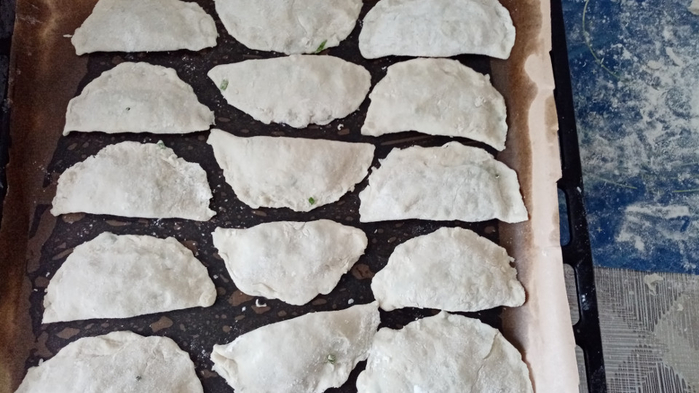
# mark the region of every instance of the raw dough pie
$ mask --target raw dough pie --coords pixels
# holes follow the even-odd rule
[[[503,59],[508,58],[515,41],[515,30],[509,12],[496,0],[381,0],[369,11],[363,21],[363,26],[359,36],[359,48],[363,57],[371,59],[392,55],[428,57],[449,57],[461,54],[481,54]]]
[[[106,232],[89,241],[77,246],[58,270],[47,287],[44,302],[45,309],[43,323],[99,318],[126,318],[140,315],[194,307],[207,307],[212,305],[216,298],[216,289],[208,274],[207,269],[194,256],[192,252],[173,238],[160,239],[149,236],[123,235],[119,236]]]
[[[369,96],[371,100],[366,119],[362,128],[362,134],[374,136],[412,130],[428,134],[464,137],[485,143],[499,150],[504,150],[507,131],[505,100],[490,82],[489,76],[480,74],[455,60],[445,59],[427,59],[421,58],[398,63],[388,67],[386,76],[378,82]]]
[[[386,266],[373,277],[371,285],[372,290],[381,308],[388,311],[398,308],[409,307],[431,308],[457,312],[478,311],[500,306],[517,307],[523,304],[525,299],[524,289],[517,279],[517,272],[509,263],[514,260],[509,257],[505,249],[467,229],[459,228],[441,228],[436,231],[426,235],[416,237],[397,246],[391,255]]]
[[[237,288],[246,294],[281,300],[289,304],[300,305],[306,304],[319,294],[327,294],[333,290],[343,274],[347,272],[363,253],[367,245],[367,238],[362,230],[344,225],[328,220],[319,220],[308,222],[294,222],[284,221],[265,223],[246,229],[217,228],[213,234],[213,242],[219,253],[226,263],[226,267]]]
[[[191,86],[179,79],[174,69],[143,63],[121,63],[112,69],[104,72],[84,88],[80,95],[72,99],[68,105],[64,135],[74,131],[99,131],[108,133],[131,132],[146,132],[159,134],[174,133],[185,133],[206,130],[214,123],[214,113],[199,102]]]
[[[117,331],[102,336],[82,338],[69,344],[58,352],[54,357],[29,370],[23,381],[15,393],[71,393],[138,392],[161,393],[183,392],[200,393],[204,391],[195,372],[195,368],[188,354],[180,349],[176,343],[167,337],[144,337],[128,331]]]
[[[336,46],[350,34],[354,27],[362,6],[362,0],[215,0],[216,9],[227,31],[237,40],[249,48],[257,50],[274,51],[289,54],[311,53]]]
[[[392,150],[384,160],[380,160],[381,166],[369,175],[369,184],[360,194],[360,221],[367,222],[408,219],[443,220],[457,220],[473,222],[490,220],[495,218],[507,222],[520,222],[529,219],[519,189],[519,185],[516,173],[484,150],[451,142],[439,147],[423,147],[415,146],[404,149]]]
[[[169,51],[184,49],[195,51],[215,46],[218,35],[214,20],[197,3],[175,0],[98,0],[91,14],[75,32],[71,40],[78,55],[94,52],[136,52]]]
[[[136,142],[122,142],[104,148],[94,155],[68,169],[60,176],[51,211],[53,215],[82,212],[96,214],[105,214],[128,217],[159,218],[171,218],[175,217],[203,221],[209,220],[216,213],[207,207],[212,196],[205,171],[198,164],[188,162],[176,156],[173,150],[161,144],[143,144]]]
[[[262,392],[275,393],[321,393],[332,387],[339,387],[345,382],[357,363],[366,359],[369,354],[368,351],[379,324],[379,313],[375,303],[364,305],[357,305],[341,311],[317,312],[262,327],[240,336],[227,345],[214,345],[211,357],[214,364],[213,370],[221,375],[234,388],[236,393],[258,393]]]
[[[337,201],[365,177],[373,159],[374,146],[366,143],[351,143],[323,140],[264,136],[241,138],[220,130],[213,129],[207,142],[213,147],[215,158],[223,170],[226,182],[231,185],[239,199],[253,209],[261,206],[277,208],[285,207],[304,212]]]
[[[382,328],[375,336],[365,370],[357,377],[357,393],[403,393],[407,392],[470,393],[495,392],[502,393],[532,393],[528,369],[517,350],[495,329],[477,320],[441,312],[440,314],[410,323],[400,330]]]
[[[217,86],[228,103],[264,123],[283,123],[295,128],[304,128],[310,124],[325,125],[336,119],[343,118],[358,109],[370,89],[371,77],[368,71],[363,67],[332,56],[292,55],[293,56],[256,60],[248,60],[236,63],[216,66],[208,72],[208,76]]]

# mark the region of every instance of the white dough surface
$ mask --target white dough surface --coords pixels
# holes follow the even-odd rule
[[[87,393],[138,392],[161,393],[202,393],[203,389],[188,354],[180,349],[176,343],[167,337],[144,337],[128,331],[118,331],[101,336],[81,338],[60,350],[55,356],[37,366],[29,369],[23,381],[15,393],[72,393],[76,392]]]
[[[501,5],[498,0],[380,0],[365,16],[359,38],[359,48],[363,57],[372,59],[391,55],[425,57],[449,57],[461,54],[480,54],[502,59],[508,59],[515,40],[515,29],[508,10]]]
[[[95,52],[141,52],[172,51],[182,49],[196,51],[215,46],[218,35],[214,20],[196,3],[177,0],[99,0],[91,13],[81,26],[74,31],[71,41],[78,55]]]
[[[216,298],[216,289],[208,274],[207,269],[194,256],[191,251],[172,237],[161,239],[150,236],[124,235],[119,236],[108,232],[103,232],[95,238],[76,247],[52,278],[46,290],[43,323],[101,318],[127,318],[140,315],[194,307],[207,307],[212,305]]]
[[[240,336],[230,343],[214,346],[211,356],[214,365],[213,370],[222,376],[237,393],[321,393],[332,387],[339,387],[345,382],[358,362],[365,360],[380,321],[378,309],[375,303],[363,305],[356,305],[342,311],[315,312],[292,319],[264,326]]]
[[[182,81],[173,69],[141,62],[137,63],[125,62],[103,73],[87,85],[80,94],[69,102],[64,130],[64,136],[72,131],[116,133],[127,132],[145,132],[157,134],[175,133],[179,134],[207,130],[214,121],[214,113],[199,101],[191,86]]]
[[[374,169],[369,177],[369,184],[360,194],[360,221],[367,222],[410,219],[439,220],[443,221],[454,220],[476,222],[497,219],[511,223],[525,221],[529,218],[520,193],[517,174],[504,164],[494,159],[492,155],[481,149],[463,145],[457,142],[450,142],[440,147],[423,147],[415,146],[404,149],[394,149],[381,161],[379,169]]]
[[[109,145],[85,160],[72,166],[60,175],[51,213],[56,216],[61,214],[82,212],[96,214],[104,214],[127,217],[158,218],[182,218],[203,221],[209,220],[216,213],[207,207],[212,196],[206,173],[199,164],[188,162],[176,156],[173,150],[160,144],[143,144],[136,142],[122,142],[114,145]]]
[[[216,10],[227,31],[237,40],[250,49],[279,52],[289,54],[314,53],[320,48],[335,47],[350,34],[354,27],[362,6],[362,0],[215,0]]]
[[[492,86],[489,76],[481,74],[455,60],[420,58],[402,62],[389,66],[385,77],[378,82],[369,96],[371,101],[365,121],[361,131],[363,135],[375,136],[412,130],[432,135],[441,135],[463,137],[483,142],[499,150],[504,150],[507,130],[505,101],[501,94]]]
[[[363,253],[367,245],[367,238],[362,230],[325,219],[307,222],[280,221],[261,224],[247,229],[216,228],[212,235],[214,244],[237,288],[249,295],[281,300],[292,305],[302,305],[311,301],[319,294],[328,294],[334,289],[343,274],[347,272]]]
[[[499,306],[517,307],[523,304],[525,300],[524,288],[517,279],[517,272],[510,264],[513,260],[507,253],[505,249],[472,231],[461,228],[449,228],[443,227],[434,232],[413,238],[397,246],[389,258],[387,265],[372,278],[371,288],[380,307],[387,311],[407,307],[429,308],[457,312],[481,311]]]
[[[227,183],[231,185],[237,197],[251,208],[265,207],[280,208],[284,207],[303,212],[337,201],[365,177],[373,159],[374,146],[366,143],[351,143],[317,139],[257,136],[253,137],[238,137],[224,131],[213,129],[210,134],[207,143],[213,147],[215,157],[224,174]]]
[[[376,334],[365,369],[358,377],[356,385],[358,393],[421,393],[425,392],[436,393],[529,393],[533,392],[528,369],[517,349],[504,338],[499,331],[477,320],[442,312],[439,314],[410,323],[400,330],[383,328]]]
[[[219,89],[228,103],[265,124],[276,123],[283,123],[295,128],[304,128],[311,124],[325,125],[336,119],[343,118],[357,110],[369,91],[371,83],[371,77],[368,71],[363,67],[333,56],[293,55],[279,58],[246,60],[241,62],[215,66],[207,74]]]

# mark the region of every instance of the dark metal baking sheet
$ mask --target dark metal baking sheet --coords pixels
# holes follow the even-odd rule
[[[30,367],[51,356],[70,342],[82,337],[98,335],[117,330],[129,330],[146,335],[164,335],[172,338],[190,355],[207,392],[231,392],[224,380],[211,371],[210,352],[213,344],[230,342],[238,336],[261,326],[310,312],[339,309],[372,301],[370,277],[383,267],[395,246],[413,237],[431,232],[442,226],[459,226],[472,229],[494,241],[498,241],[498,223],[494,221],[471,224],[456,222],[431,222],[414,220],[363,224],[358,221],[358,192],[366,186],[366,179],[338,202],[301,214],[287,209],[252,209],[238,201],[214,159],[212,150],[205,142],[208,132],[181,135],[74,133],[60,138],[50,163],[45,169],[44,189],[52,190],[61,172],[108,145],[122,141],[156,142],[161,140],[187,161],[199,163],[206,170],[213,195],[211,206],[218,214],[207,223],[175,219],[152,220],[83,214],[72,214],[59,217],[46,240],[39,244],[39,258],[28,258],[27,275],[32,285],[30,299],[31,332],[37,341],[24,366]],[[44,288],[74,247],[105,231],[121,234],[146,234],[160,237],[173,236],[189,247],[208,269],[218,291],[217,301],[213,307],[182,310],[124,319],[102,319],[41,325]],[[211,241],[210,233],[217,227],[249,227],[260,223],[282,220],[310,220],[325,218],[362,228],[370,239],[366,253],[330,294],[319,296],[309,304],[297,307],[276,300],[256,299],[237,291]],[[217,88],[205,75],[212,66],[255,58],[275,57],[279,54],[249,50],[230,37],[216,17],[211,1],[197,1],[216,20],[220,36],[217,47],[196,52],[183,51],[156,53],[98,53],[88,55],[87,71],[73,95],[78,95],[85,85],[103,72],[124,61],[142,61],[174,68],[182,79],[193,87],[201,101],[216,113],[216,127],[240,136],[267,135],[318,138],[344,141],[373,143],[377,147],[374,165],[393,148],[414,145],[439,146],[452,138],[426,136],[411,132],[374,138],[361,136],[359,132],[369,103],[368,98],[357,112],[324,126],[312,126],[302,131],[283,125],[264,125],[225,103]],[[373,85],[384,76],[388,65],[408,58],[362,59],[357,48],[358,25],[349,37],[338,46],[323,52],[364,66],[371,72]],[[382,326],[398,328],[411,321],[437,312],[433,310],[406,309],[382,314]],[[458,56],[458,60],[482,73],[490,72],[490,59],[480,56]],[[50,206],[40,203],[34,212],[28,237],[35,238],[38,231],[44,230],[42,220]],[[470,314],[496,327],[500,326],[499,309]],[[362,362],[344,386],[332,391],[353,392],[356,375],[364,367]],[[360,20],[374,3],[366,2]],[[463,143],[487,148],[481,144],[460,139]]]

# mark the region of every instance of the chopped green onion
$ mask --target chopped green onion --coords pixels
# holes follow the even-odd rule
[[[315,54],[322,52],[325,48],[325,46],[327,42],[327,40],[324,40],[318,47],[314,53],[317,53]]]
[[[312,197],[310,197],[309,199],[308,197],[308,201],[311,205],[315,204],[316,200]]]
[[[219,87],[221,91],[225,91],[227,89],[229,82],[227,79],[223,79]]]

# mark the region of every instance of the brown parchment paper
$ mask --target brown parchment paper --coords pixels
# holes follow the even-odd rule
[[[549,53],[551,49],[550,2],[543,0],[500,0],[510,11],[517,30],[516,43],[509,61],[497,61],[492,64],[494,85],[504,94],[508,108],[509,132],[505,150],[497,157],[518,172],[522,192],[530,217],[529,222],[500,225],[501,244],[515,257],[518,276],[527,291],[527,301],[522,307],[503,310],[502,314],[504,335],[521,350],[529,369],[536,393],[578,392],[579,379],[575,354],[575,344],[566,294],[560,240],[558,203],[556,182],[562,176],[557,132],[558,128],[553,91],[555,87]]]
[[[53,195],[51,187],[45,187],[45,169],[51,159],[61,132],[65,109],[86,69],[87,59],[75,56],[69,39],[64,37],[78,27],[90,12],[92,0],[73,0],[69,3],[47,0],[18,0],[16,4],[16,21],[14,29],[10,67],[9,92],[11,115],[9,161],[6,171],[8,186],[0,229],[0,393],[12,392],[18,385],[24,373],[24,363],[31,349],[41,345],[35,342],[28,310],[31,285],[25,273],[38,262],[38,253],[44,240],[48,237],[56,220],[48,211]]]
[[[10,74],[11,124],[10,162],[7,169],[8,189],[0,231],[0,393],[11,393],[21,382],[28,358],[46,358],[56,351],[47,344],[49,335],[43,326],[38,330],[29,312],[33,287],[28,274],[45,284],[49,279],[39,280],[40,259],[60,261],[70,250],[46,243],[58,227],[66,227],[48,212],[54,192],[56,172],[48,169],[58,145],[68,101],[75,95],[88,72],[88,58],[75,56],[69,37],[87,16],[97,0],[18,0]],[[520,277],[527,290],[528,300],[526,306],[503,312],[503,327],[507,336],[523,351],[537,392],[577,392],[577,379],[572,332],[565,293],[558,241],[558,215],[555,182],[560,175],[555,112],[552,95],[553,84],[548,52],[550,45],[550,29],[548,3],[544,0],[502,0],[510,10],[517,29],[517,43],[510,60],[490,63],[494,83],[507,99],[510,128],[507,148],[499,157],[518,172],[531,221],[517,225],[500,225],[500,240],[516,259]],[[397,244],[438,224],[410,224],[387,231],[379,242]],[[153,332],[170,334],[167,329],[177,329],[170,318],[155,316],[150,326]],[[353,274],[366,292],[373,265],[363,265]],[[48,329],[52,335],[74,341],[77,329],[59,326]],[[223,308],[252,300],[234,292]],[[271,319],[262,308],[251,307],[259,316],[259,324],[269,323]],[[379,143],[378,149],[384,157],[392,144]],[[145,231],[148,224],[129,222],[131,228]],[[377,61],[372,71],[380,70],[391,62]],[[211,371],[201,370],[200,376],[206,385]],[[224,107],[207,103],[219,116]],[[275,216],[267,210],[268,220],[295,216]],[[486,231],[491,222],[472,226]],[[331,307],[331,303],[318,303],[316,308]],[[484,59],[477,59],[471,66],[481,64]],[[194,137],[192,144],[205,144]],[[434,144],[440,144],[447,140],[434,139]],[[425,141],[422,136],[407,139]],[[362,120],[346,118],[345,123]],[[311,130],[317,137],[325,134]],[[348,205],[357,202],[348,198]],[[97,67],[110,68],[106,63]]]

